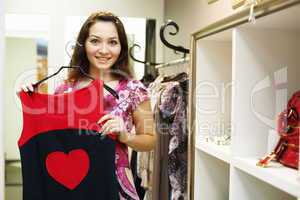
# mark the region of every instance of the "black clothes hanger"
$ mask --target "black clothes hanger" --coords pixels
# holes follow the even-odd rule
[[[177,34],[179,30],[179,26],[173,21],[172,20],[168,20],[165,24],[161,26],[160,31],[160,38],[163,44],[167,46],[169,48],[174,50],[177,55],[177,52],[181,52],[184,53],[184,57],[185,57],[187,56],[185,55],[190,53],[190,50],[185,48],[181,46],[176,46],[170,43],[166,40],[164,35],[165,29],[169,26],[174,26],[176,30],[176,32],[169,32],[170,35],[175,35]]]
[[[151,83],[155,80],[155,77],[153,75],[149,74],[145,75],[140,80],[147,88],[150,84]]]
[[[63,69],[66,68],[75,68],[79,69],[82,74],[87,77],[93,80],[94,80],[96,79],[92,77],[82,70],[82,68],[78,66],[62,66],[58,71],[51,75],[41,80],[34,84],[33,85],[34,89],[38,87],[38,85],[39,85],[43,82],[56,75]],[[103,84],[104,88],[116,98],[119,99],[119,97],[116,91],[111,88],[105,84]]]
[[[174,81],[179,81],[188,79],[188,74],[184,72],[183,72],[181,73],[180,73],[174,76],[168,77],[164,77],[163,81],[162,82],[162,83]]]
[[[173,77],[164,77],[164,78],[162,82],[162,83],[171,82],[175,81],[179,83],[180,86],[184,93],[184,94],[188,95],[189,79],[188,74],[184,72],[183,72]]]

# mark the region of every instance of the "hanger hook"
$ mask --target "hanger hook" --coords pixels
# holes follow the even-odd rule
[[[130,57],[135,61],[143,64],[147,64],[146,63],[145,61],[141,61],[137,59],[133,56],[133,49],[136,47],[140,48],[138,49],[141,50],[141,46],[137,44],[132,44],[134,45],[130,47],[129,52]]]
[[[130,47],[129,50],[129,54],[132,59],[137,62],[144,64],[148,66],[153,66],[163,64],[161,63],[155,63],[151,62],[143,61],[136,59],[133,55],[133,50],[135,47],[139,47],[137,48],[141,49],[141,46],[137,44],[132,44],[134,45]]]
[[[185,49],[184,47],[180,46],[176,46],[172,44],[167,41],[164,34],[165,30],[168,26],[172,26],[176,28],[175,32],[169,32],[169,34],[174,36],[175,35],[179,32],[179,27],[174,21],[170,20],[168,20],[165,24],[161,26],[160,31],[160,38],[163,44],[165,45],[169,48],[173,49],[173,50],[188,54],[189,53],[189,49]]]

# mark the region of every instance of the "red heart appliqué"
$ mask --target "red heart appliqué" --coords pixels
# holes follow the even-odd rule
[[[46,167],[48,172],[52,178],[69,189],[72,190],[77,187],[87,174],[89,169],[89,163],[90,165],[89,157],[86,151],[82,149],[71,150],[68,154],[63,153],[65,152],[56,151],[49,154],[48,155],[46,159]]]

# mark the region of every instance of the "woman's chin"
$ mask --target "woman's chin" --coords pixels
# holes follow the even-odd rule
[[[99,64],[99,62],[96,66],[97,69],[102,70],[106,70],[111,68],[111,65],[109,64]]]

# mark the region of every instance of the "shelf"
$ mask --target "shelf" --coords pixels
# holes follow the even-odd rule
[[[200,150],[212,156],[229,164],[231,159],[230,146],[231,145],[217,145],[213,143],[209,142],[203,141],[198,140],[196,143],[196,149]]]
[[[258,159],[254,158],[233,158],[232,161],[232,165],[237,168],[273,186],[294,196],[299,198],[300,196],[300,181],[298,180],[297,179],[298,175],[298,171],[290,168],[285,167],[282,165],[276,162],[272,162],[270,163],[270,167],[266,168],[264,168],[256,166]]]
[[[195,196],[195,200],[201,199],[218,200],[229,200],[229,191],[230,169],[230,165],[226,162],[215,157],[201,150],[194,149],[196,150],[195,159],[195,177],[200,177],[195,179]],[[205,149],[205,146],[200,145]]]

